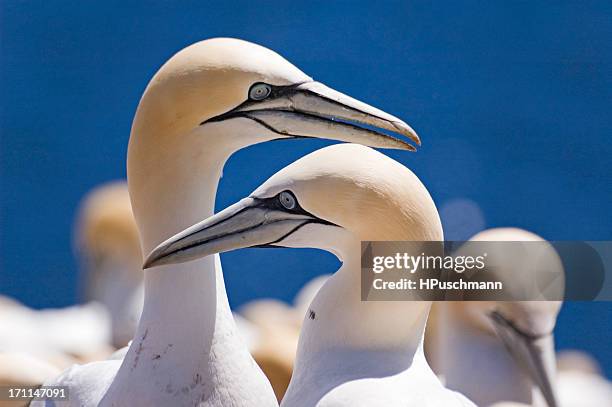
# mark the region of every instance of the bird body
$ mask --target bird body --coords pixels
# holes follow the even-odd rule
[[[365,372],[358,369],[370,364],[375,366],[385,362],[385,358],[389,358],[388,364],[393,364],[395,360],[405,359],[405,354],[400,353],[393,355],[372,354],[368,355],[361,351],[345,355],[341,359],[336,355],[319,355],[323,357],[331,356],[323,376],[319,368],[313,374],[321,375],[319,379],[313,378],[299,390],[288,394],[283,401],[282,406],[315,406],[320,407],[343,406],[369,407],[376,406],[404,407],[431,406],[474,406],[471,402],[459,393],[449,392],[439,381],[422,357],[415,357],[410,368],[395,374],[389,374],[380,369],[381,377],[371,377],[376,368],[370,368]],[[347,377],[346,370],[354,370],[351,378]],[[295,382],[294,386],[298,386],[300,382]]]

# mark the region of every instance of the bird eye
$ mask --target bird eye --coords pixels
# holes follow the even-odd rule
[[[297,207],[297,203],[296,199],[292,193],[288,191],[283,191],[278,195],[278,199],[281,204],[285,209],[292,210],[296,208]]]
[[[249,98],[257,101],[262,100],[266,98],[270,95],[271,91],[272,90],[270,85],[263,83],[257,83],[253,85],[249,91]]]

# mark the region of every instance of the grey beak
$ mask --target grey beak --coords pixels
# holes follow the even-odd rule
[[[221,253],[241,248],[252,247],[270,246],[280,242],[286,237],[308,223],[329,223],[305,212],[293,213],[282,210],[269,203],[268,199],[246,198],[199,223],[179,233],[162,243],[151,252],[145,261],[143,268],[145,269],[156,266],[181,263],[217,253]]]
[[[406,137],[420,146],[420,139],[414,130],[404,122],[398,118],[360,101],[336,91],[318,82],[307,82],[298,85],[272,87],[270,94],[265,100],[248,100],[228,112],[210,119],[203,123],[227,120],[238,117],[249,118],[283,137],[304,137],[323,138],[366,145],[371,147],[409,150],[416,151],[415,147],[404,140],[380,131],[384,130]],[[359,126],[360,123],[371,128]]]
[[[493,325],[498,336],[502,341],[510,353],[521,367],[526,371],[538,388],[549,407],[558,407],[558,403],[553,384],[556,370],[553,338],[552,334],[541,336],[533,336],[521,331],[521,330],[499,313],[494,311],[490,315]]]

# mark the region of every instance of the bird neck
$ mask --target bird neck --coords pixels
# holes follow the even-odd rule
[[[145,174],[135,171],[130,174],[130,193],[134,184],[139,188],[132,196],[134,210],[141,233],[143,252],[146,256],[157,245],[171,236],[213,214],[216,192],[224,163],[232,152],[211,141],[219,138],[190,132],[180,136],[181,141],[161,149],[156,161]],[[215,323],[213,316],[217,313],[231,317],[218,256],[209,256],[189,263],[156,267],[144,271],[145,298],[139,331],[144,336],[147,328],[161,322],[165,325],[171,318],[187,325],[176,331],[165,329],[158,332],[154,337],[167,342],[163,335],[189,335],[187,330],[201,328],[193,323],[193,318],[201,318],[212,333]],[[192,341],[197,342],[206,332],[192,332]],[[201,139],[209,139],[209,143],[203,143]],[[146,162],[137,167],[147,166]]]
[[[422,342],[427,317],[430,306],[430,302],[388,301],[361,301],[361,246],[359,240],[354,239],[341,250],[342,267],[326,282],[310,305],[305,317],[299,344],[296,366],[296,375],[300,369],[311,370],[332,368],[338,361],[335,357],[345,357],[358,366],[347,370],[353,374],[371,375],[376,370],[375,375],[389,375],[398,373],[411,367],[415,361],[424,361]],[[385,359],[389,363],[379,363]],[[317,366],[322,363],[330,366]]]
[[[170,137],[138,135],[131,137],[128,152],[128,182],[133,211],[138,226],[144,256],[150,253],[158,244],[191,225],[213,214],[218,183],[225,163],[236,149],[223,143],[223,138],[208,134],[199,127],[186,133]]]
[[[156,148],[143,155],[144,146],[138,146],[139,139],[130,140],[128,167],[128,179],[134,212],[140,230],[143,249],[145,255],[160,243],[185,228],[213,214],[216,192],[224,163],[233,151],[214,141],[222,138],[200,133],[196,130],[176,137],[156,137]],[[185,360],[176,366],[175,377],[183,372],[191,375],[207,367],[213,342],[213,335],[225,329],[231,331],[235,330],[226,293],[218,255],[203,258],[189,263],[156,267],[144,271],[144,306],[135,339],[125,360],[132,359],[133,366],[138,367],[139,356],[138,349],[143,345],[151,358],[174,349],[178,357],[176,361],[168,361],[169,367],[185,355]],[[161,356],[157,363],[164,363]]]
[[[476,327],[470,326],[466,321],[467,316],[458,314],[462,311],[460,305],[445,302],[436,304],[436,317],[437,323],[435,348],[434,352],[438,373],[442,375],[448,388],[459,391],[474,401],[478,405],[489,405],[502,400],[510,401],[532,405],[535,387],[530,379],[519,366],[497,336],[493,332],[489,334]]]
[[[229,395],[220,395],[219,404],[232,404],[234,398],[250,399],[240,391],[248,391],[257,395],[273,393],[260,370],[256,366],[237,331],[229,305],[218,254],[183,264],[157,267],[144,272],[145,297],[142,314],[134,339],[112,384],[104,399],[109,405],[116,400],[129,404],[129,400],[134,400],[136,404],[172,404],[182,397],[180,404],[193,405],[203,397],[214,397],[217,392],[235,384],[235,372],[243,372],[241,387]],[[213,214],[216,191],[224,163],[235,150],[213,141],[221,139],[196,130],[176,137],[155,137],[156,144],[153,149],[147,134],[132,133],[128,155],[128,179],[133,209],[139,228],[143,250],[145,255],[161,242],[184,228]]]

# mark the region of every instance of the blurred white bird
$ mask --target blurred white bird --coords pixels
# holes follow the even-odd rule
[[[557,373],[556,369],[553,332],[561,305],[561,301],[533,301],[499,302],[474,301],[470,302],[441,302],[434,305],[433,312],[436,323],[427,333],[428,354],[436,371],[442,376],[447,386],[462,392],[472,399],[479,405],[493,405],[497,407],[515,405],[526,405],[560,407],[612,405],[609,384],[601,386],[605,380],[580,374]],[[483,231],[472,237],[470,241],[493,242],[545,242],[542,238],[530,232],[514,228],[500,228]],[[497,262],[497,270],[486,270],[501,279],[510,279],[516,276],[513,270],[531,270],[534,266],[531,258],[518,258],[510,251],[506,253],[496,253],[495,258],[505,260]],[[553,246],[539,246],[540,261],[547,265],[549,271],[557,273],[562,280],[564,271],[562,264]],[[489,246],[488,250],[504,250],[503,246]]]
[[[124,347],[133,338],[141,312],[144,294],[142,264],[142,257],[137,227],[133,216],[127,184],[122,181],[115,181],[98,186],[85,197],[80,207],[76,230],[76,246],[82,269],[82,301],[87,302],[94,301],[100,303],[108,310],[111,319],[112,343],[115,348]]]
[[[34,310],[12,300],[5,300],[0,307],[0,349],[4,352],[19,352],[26,353],[50,363],[60,368],[64,368],[80,360],[88,360],[99,357],[104,357],[110,353],[110,319],[107,311],[100,304],[94,303],[55,309]]]
[[[575,350],[573,351],[566,350],[557,353],[557,372],[556,385],[561,407],[576,407],[580,406],[591,407],[608,405],[612,405],[612,383],[603,376],[601,368],[595,359],[590,355],[585,352]]]
[[[554,372],[554,345],[552,335],[556,317],[561,305],[559,301],[499,302],[471,301],[467,302],[441,302],[434,305],[438,325],[437,330],[427,333],[434,337],[434,368],[443,376],[447,386],[465,393],[479,405],[488,405],[500,401],[510,401],[531,404],[537,401],[540,392],[549,404],[556,405],[556,396],[553,388]],[[504,253],[502,246],[490,246],[487,251],[497,250],[495,256],[498,268],[486,271],[505,283],[507,291],[513,277],[513,268],[527,270],[533,266],[528,259],[512,257],[513,253]],[[469,240],[473,241],[544,242],[540,237],[519,229],[492,229],[478,234]],[[558,273],[563,278],[563,270],[561,262],[552,246],[548,246],[547,255],[551,271]]]
[[[245,147],[268,140],[318,137],[363,143],[371,146],[414,150],[414,145],[375,130],[381,128],[406,136],[418,143],[417,135],[401,120],[335,91],[313,80],[277,54],[265,48],[247,42],[230,39],[213,39],[194,44],[175,55],[159,70],[149,84],[139,104],[133,124],[128,151],[128,181],[133,210],[138,225],[143,251],[148,252],[165,239],[200,219],[212,215],[217,186],[224,163],[235,152]],[[70,385],[71,405],[142,405],[259,406],[278,405],[271,386],[253,360],[238,333],[229,306],[218,256],[210,256],[188,264],[152,268],[144,273],[145,291],[144,307],[135,337],[123,361],[112,360],[76,367],[65,372],[52,383]]]
[[[170,264],[239,248],[255,246],[314,247],[330,251],[338,256],[343,265],[322,287],[309,307],[301,333],[293,377],[282,402],[283,406],[437,406],[473,406],[471,402],[459,394],[445,389],[429,367],[424,357],[422,341],[430,303],[422,301],[361,301],[361,240],[392,240],[443,241],[441,223],[434,203],[425,187],[409,169],[370,148],[345,144],[324,148],[308,155],[281,170],[246,198],[217,214],[179,233],[156,248],[147,259],[147,264]]]

